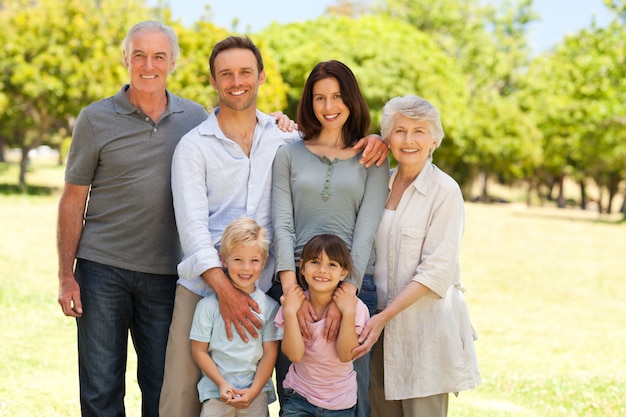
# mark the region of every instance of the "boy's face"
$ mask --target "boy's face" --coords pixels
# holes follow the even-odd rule
[[[235,288],[237,288],[249,294],[255,290],[255,284],[261,273],[265,264],[266,256],[259,246],[254,244],[249,246],[239,245],[234,246],[227,257],[222,259],[224,267],[227,268],[229,276]]]

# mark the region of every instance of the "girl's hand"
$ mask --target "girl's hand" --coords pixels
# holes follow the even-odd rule
[[[333,300],[338,308],[342,315],[349,311],[354,311],[356,307],[357,301],[357,296],[351,291],[347,291],[340,286],[334,291]]]
[[[284,314],[297,314],[299,310],[303,303],[306,299],[303,289],[298,285],[294,285],[285,292],[281,298]]]

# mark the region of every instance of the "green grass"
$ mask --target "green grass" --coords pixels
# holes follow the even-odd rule
[[[626,268],[626,224],[615,217],[600,217],[595,213],[547,208],[527,208],[516,205],[491,205],[467,204],[467,217],[462,259],[463,280],[473,321],[479,336],[477,346],[483,382],[475,389],[451,398],[449,415],[467,417],[616,417],[626,415],[626,312],[624,272]],[[52,165],[34,165],[28,177],[30,183],[47,190],[49,194],[23,195],[11,193],[0,194],[0,318],[2,337],[0,348],[0,415],[8,417],[27,416],[79,416],[75,321],[63,316],[56,301],[57,291],[55,237],[56,210],[63,174],[62,168]],[[127,409],[129,417],[140,415],[140,399],[134,374],[136,363],[131,353],[127,381]],[[0,186],[16,182],[17,170],[7,164],[0,164]]]

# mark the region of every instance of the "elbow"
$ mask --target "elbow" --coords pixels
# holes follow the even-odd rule
[[[347,355],[339,355],[339,357],[340,361],[345,363],[346,362],[351,362],[353,359],[351,354]]]

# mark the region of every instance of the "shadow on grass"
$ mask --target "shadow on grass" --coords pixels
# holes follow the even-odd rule
[[[596,213],[595,216],[582,214],[580,212],[570,211],[567,209],[558,209],[558,211],[545,212],[535,211],[519,212],[515,215],[521,216],[559,220],[575,222],[579,222],[599,224],[620,225],[626,223],[626,218],[618,213],[609,214],[603,213],[605,214]]]
[[[14,184],[0,183],[0,195],[20,195],[43,196],[49,196],[53,194],[59,187],[44,186],[32,185],[28,185],[23,189],[18,186],[20,185]]]

